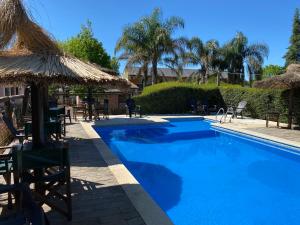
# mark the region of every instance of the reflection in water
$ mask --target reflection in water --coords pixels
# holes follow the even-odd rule
[[[216,132],[212,130],[206,130],[196,131],[186,132],[168,133],[167,129],[161,128],[156,128],[158,129],[151,128],[153,129],[142,130],[144,131],[138,130],[125,132],[121,132],[117,134],[114,134],[114,138],[118,141],[128,141],[137,143],[142,144],[168,143],[179,141],[209,138],[213,138],[220,135]]]
[[[163,166],[147,163],[138,162],[126,161],[125,164],[128,169],[132,172],[135,177],[141,184],[146,190],[155,200],[162,209],[166,211],[177,205],[180,200],[182,189],[182,180],[179,176]]]

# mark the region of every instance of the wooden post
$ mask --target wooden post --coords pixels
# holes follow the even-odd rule
[[[26,85],[24,92],[24,95],[22,105],[21,120],[21,124],[24,125],[24,118],[26,114],[28,106],[28,103],[30,90]]]
[[[89,87],[88,90],[88,108],[89,120],[92,121],[92,113],[93,115],[92,108],[92,88]]]
[[[41,147],[45,145],[47,140],[45,134],[45,107],[47,102],[46,102],[48,93],[47,92],[48,88],[45,85],[32,83],[31,86],[31,93],[32,115],[32,137],[33,147]]]
[[[288,129],[291,129],[292,127],[293,115],[293,111],[294,105],[293,107],[294,94],[294,90],[292,87],[289,91],[289,95],[288,110]]]

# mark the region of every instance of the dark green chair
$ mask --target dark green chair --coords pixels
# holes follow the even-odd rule
[[[26,137],[24,131],[24,129],[16,129],[13,124],[12,122],[6,114],[5,112],[2,112],[2,119],[6,126],[9,130],[10,132],[14,137],[14,138],[18,139],[20,144],[22,144],[24,140]]]
[[[0,185],[0,194],[10,193],[14,192],[14,193],[19,195],[19,200],[16,200],[16,206],[13,212],[6,215],[0,215],[0,225],[22,225],[26,224],[39,225],[48,225],[49,222],[41,207],[37,205],[33,199],[31,192],[27,184],[15,184],[13,185]]]
[[[50,122],[45,122],[45,134],[49,139],[52,137],[57,140],[58,140],[61,138],[62,134],[62,125],[60,121],[48,121]],[[30,121],[25,123],[25,127],[24,132],[26,140],[29,136],[33,135],[32,134],[32,122]]]
[[[20,146],[1,146],[0,149],[3,153],[0,156],[0,175],[2,175],[7,185],[11,185],[12,183],[11,176],[13,172],[14,174],[14,183],[18,183],[18,176],[19,166],[17,166],[21,164],[21,158],[20,154],[22,154],[17,150],[22,147]],[[8,203],[9,209],[12,205],[12,193],[8,192]],[[9,152],[4,152],[7,151]]]
[[[72,220],[72,209],[71,188],[70,167],[68,146],[65,142],[62,146],[56,145],[50,146],[40,149],[24,150],[22,154],[22,164],[23,172],[21,176],[22,181],[30,184],[34,184],[36,188],[35,191],[36,196],[41,205],[45,204],[67,217],[69,221]]]

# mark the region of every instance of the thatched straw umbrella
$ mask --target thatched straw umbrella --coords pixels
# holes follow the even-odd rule
[[[23,5],[21,0],[1,0],[0,6],[0,84],[18,84],[23,83],[31,85],[32,107],[32,128],[33,144],[36,146],[45,144],[46,140],[44,134],[44,116],[47,110],[48,85],[52,83],[75,84],[100,85],[104,88],[108,88],[117,86],[120,88],[129,86],[128,81],[109,74],[103,71],[93,64],[79,60],[73,57],[65,55],[59,48],[56,43],[48,36],[44,30],[30,19]]]
[[[278,88],[285,89],[289,90],[289,106],[288,111],[289,109],[288,124],[288,128],[292,128],[292,118],[294,103],[294,89],[299,88],[300,88],[300,64],[292,64],[288,66],[286,73],[270,78],[260,81],[255,82],[254,87],[261,88]]]

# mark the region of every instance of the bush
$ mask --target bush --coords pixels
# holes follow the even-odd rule
[[[135,97],[136,103],[141,105],[144,113],[149,114],[171,114],[186,113],[190,112],[190,103],[192,99],[199,101],[204,104],[212,105],[216,105],[219,107],[225,107],[231,105],[236,106],[240,101],[244,100],[248,102],[246,112],[250,117],[264,119],[267,109],[267,103],[269,102],[269,107],[272,111],[276,111],[283,114],[288,112],[288,91],[280,89],[265,89],[247,88],[236,85],[223,85],[219,87],[211,84],[205,85],[201,85],[189,83],[177,82],[166,82],[147,87],[146,87],[141,95]],[[297,90],[295,96],[298,96],[295,100],[295,111],[300,112],[300,90]],[[286,116],[281,117],[282,122],[287,120]]]

